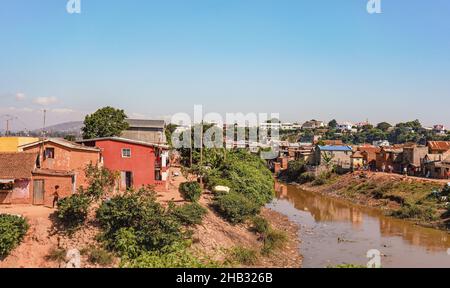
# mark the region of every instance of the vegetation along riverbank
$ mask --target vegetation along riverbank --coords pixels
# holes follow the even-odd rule
[[[445,230],[450,230],[450,188],[445,181],[419,178],[387,173],[367,172],[357,172],[341,175],[331,172],[323,172],[317,175],[309,172],[303,163],[296,161],[290,163],[289,168],[278,175],[279,180],[300,185],[304,189],[324,194],[330,196],[345,199],[361,205],[382,209],[386,215],[414,222],[420,225]]]

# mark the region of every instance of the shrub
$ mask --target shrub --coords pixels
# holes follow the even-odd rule
[[[444,196],[450,196],[450,185],[445,185],[445,186],[442,191],[441,195]]]
[[[175,217],[183,224],[188,225],[197,225],[202,223],[203,218],[206,214],[207,212],[206,208],[197,203],[193,203],[191,204],[185,204],[185,205],[174,208],[172,212]]]
[[[200,198],[202,193],[201,185],[197,182],[185,182],[180,185],[179,190],[185,200],[193,202],[197,202]]]
[[[398,210],[391,213],[391,216],[396,217],[402,219],[419,219],[429,221],[431,221],[435,219],[434,211],[431,207],[425,208],[423,208],[415,204],[410,204],[406,203]]]
[[[274,250],[281,248],[287,240],[287,235],[284,233],[280,231],[275,230],[271,230],[266,236],[264,239],[263,247],[262,250],[262,254],[267,255],[271,254]]]
[[[145,191],[141,191],[138,193],[130,192],[129,194],[115,197],[109,201],[103,203],[97,211],[97,218],[104,232],[103,237],[109,248],[115,250],[123,255],[136,254],[136,250],[140,252],[160,250],[172,245],[183,240],[183,236],[179,222],[158,203],[153,196],[143,196]]]
[[[64,262],[66,259],[67,252],[65,249],[59,248],[54,248],[50,250],[48,254],[45,258],[50,261],[59,262]]]
[[[140,253],[140,249],[137,236],[134,228],[121,228],[116,232],[114,236],[114,240],[111,244],[113,250],[118,251],[120,255],[124,256],[133,257],[137,257]]]
[[[297,182],[301,174],[305,173],[307,171],[307,167],[303,161],[290,161],[288,164],[288,168],[280,173],[279,178],[284,181],[289,182]]]
[[[311,184],[314,186],[321,186],[326,184],[326,180],[322,178],[318,178],[314,180]]]
[[[303,184],[311,182],[315,180],[316,178],[314,173],[308,172],[304,172],[306,173],[303,173],[299,176],[297,181],[299,184]]]
[[[258,252],[254,250],[238,246],[232,249],[229,253],[230,253],[229,260],[232,262],[236,262],[240,264],[247,265],[255,265],[258,259]]]
[[[85,173],[87,177],[89,185],[85,191],[80,187],[82,193],[86,194],[87,196],[91,197],[96,200],[100,199],[104,194],[107,189],[112,190],[115,183],[116,175],[108,169],[103,167],[99,167],[95,165],[90,164],[85,167]]]
[[[173,251],[167,253],[155,251],[142,253],[140,256],[134,259],[123,259],[120,266],[124,268],[214,268],[220,266],[215,263],[208,260],[203,260],[198,258],[193,255],[183,247],[178,248],[174,248]]]
[[[62,222],[64,226],[70,230],[74,230],[83,224],[87,218],[88,210],[90,203],[90,199],[86,195],[80,194],[75,194],[71,196],[60,200],[58,203],[57,218]]]
[[[20,244],[29,228],[28,222],[24,218],[17,216],[2,214],[0,214],[0,258],[5,257],[15,248]]]
[[[114,260],[114,257],[109,253],[103,249],[94,247],[91,247],[87,252],[88,257],[88,261],[93,264],[97,264],[101,266],[108,266],[112,264]]]
[[[252,225],[251,229],[255,232],[257,233],[264,234],[268,233],[270,229],[270,225],[266,219],[260,216],[257,216],[252,218]]]
[[[216,185],[227,186],[234,192],[244,195],[260,206],[262,206],[270,202],[274,196],[274,182],[272,174],[262,159],[255,155],[243,150],[234,150],[226,153],[226,158],[222,161],[212,161],[216,164],[210,169],[206,170],[205,178],[207,187],[211,188]]]
[[[255,216],[259,213],[260,209],[259,205],[253,201],[250,200],[243,195],[235,192],[231,192],[228,194],[221,195],[215,198],[213,204],[218,213],[222,215],[226,219],[232,223],[241,223],[251,216]]]

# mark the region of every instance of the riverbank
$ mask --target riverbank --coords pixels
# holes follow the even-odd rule
[[[356,204],[344,199],[304,189],[297,185],[276,183],[277,199],[271,203],[269,207],[289,217],[290,220],[300,226],[301,232],[301,252],[303,256],[302,267],[307,268],[315,268],[334,267],[338,265],[353,265],[364,266],[368,263],[367,252],[374,249],[380,251],[382,268],[427,268],[450,267],[450,257],[447,251],[450,246],[450,234],[441,230],[422,227],[412,222],[385,216],[381,209]]]
[[[299,250],[298,226],[290,222],[288,218],[279,213],[266,208],[262,209],[261,216],[267,219],[273,229],[283,232],[286,236],[286,240],[280,248],[267,255],[258,255],[251,264],[235,263],[229,261],[231,251],[236,247],[260,251],[263,245],[259,235],[251,231],[249,223],[233,225],[223,219],[211,208],[212,195],[206,190],[199,202],[208,211],[201,224],[191,227],[193,234],[192,240],[193,244],[189,249],[196,257],[214,260],[219,266],[248,268],[257,267],[292,268],[301,267],[302,259]],[[0,268],[55,268],[62,267],[66,253],[59,255],[58,259],[49,256],[55,251],[67,251],[71,249],[85,250],[91,247],[102,247],[96,238],[101,231],[95,218],[95,206],[91,212],[84,226],[72,236],[64,233],[57,233],[54,226],[55,220],[55,210],[40,206],[20,205],[13,206],[0,206],[0,213],[23,215],[28,221],[30,228],[21,244],[5,259],[0,259]],[[188,180],[182,176],[177,167],[173,172],[181,176],[171,179],[168,191],[158,193],[157,201],[166,207],[171,200],[178,205],[186,204],[178,190],[179,185]],[[112,261],[108,266],[102,266],[90,263],[87,256],[82,255],[81,268],[119,267],[120,259],[114,256]]]
[[[411,221],[419,225],[447,231],[450,229],[450,220],[448,210],[448,204],[435,197],[432,197],[432,192],[442,190],[447,182],[440,180],[424,179],[413,177],[407,177],[397,174],[357,172],[343,175],[333,175],[319,184],[312,182],[304,184],[295,184],[303,189],[319,193],[333,197],[347,200],[360,205],[381,209],[386,215],[405,220]]]

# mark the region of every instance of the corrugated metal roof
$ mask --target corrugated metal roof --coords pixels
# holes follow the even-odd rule
[[[436,150],[445,151],[450,150],[450,141],[429,141],[428,144],[428,148],[429,146],[432,150]]]
[[[352,151],[352,148],[349,146],[318,146],[321,151]]]
[[[79,143],[87,143],[92,142],[107,141],[111,141],[127,143],[145,146],[153,147],[157,147],[165,149],[168,149],[169,147],[168,145],[152,143],[135,140],[125,138],[117,137],[105,137],[103,138],[99,138],[80,140],[76,142]],[[88,146],[84,146],[82,147],[86,147]]]
[[[151,120],[131,119],[126,119],[125,121],[127,122],[130,128],[164,128],[165,126],[165,121],[163,120]]]

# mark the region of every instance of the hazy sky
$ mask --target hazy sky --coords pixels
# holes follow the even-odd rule
[[[20,118],[14,122],[15,127],[32,129],[41,126],[42,109],[47,107],[49,124],[78,119],[104,105],[124,108],[130,117],[160,117],[178,112],[193,112],[193,104],[203,104],[206,112],[279,112],[283,121],[302,121],[314,118],[328,121],[333,118],[343,121],[404,121],[418,118],[426,125],[442,123],[450,127],[450,0],[381,0],[383,14],[368,14],[366,8],[367,0],[118,0],[81,0],[82,14],[72,16],[66,12],[66,0],[0,0],[0,115],[11,114]],[[1,116],[2,128],[6,117]]]

